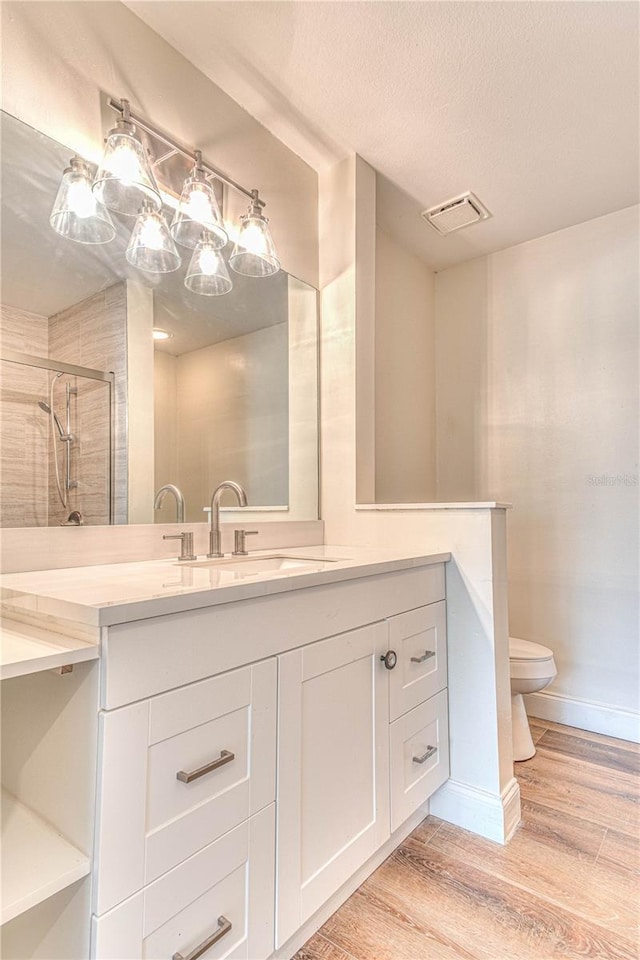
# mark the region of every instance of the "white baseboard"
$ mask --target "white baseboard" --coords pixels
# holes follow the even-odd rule
[[[640,714],[597,702],[568,697],[551,692],[542,691],[524,696],[527,713],[534,717],[633,742],[640,742]]]
[[[496,794],[450,779],[430,798],[430,811],[433,815],[501,844],[508,842],[520,821],[520,791],[516,780],[512,777],[500,796]]]

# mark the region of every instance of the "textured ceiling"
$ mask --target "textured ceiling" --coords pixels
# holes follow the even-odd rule
[[[212,2],[128,0],[131,9],[316,169],[349,151],[356,151],[378,171],[378,223],[437,269],[590,219],[638,202],[638,4],[631,2],[547,2],[540,0],[505,2],[358,2]],[[448,237],[440,237],[418,217],[421,210],[468,190],[474,191],[494,215],[492,219]]]

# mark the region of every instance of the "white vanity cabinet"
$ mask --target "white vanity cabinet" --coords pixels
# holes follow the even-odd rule
[[[223,957],[265,960],[276,950],[291,950],[304,925],[326,908],[381,849],[448,776],[446,633],[444,565],[435,563],[239,600],[109,626],[103,637],[97,816],[93,892],[92,957],[96,960]]]

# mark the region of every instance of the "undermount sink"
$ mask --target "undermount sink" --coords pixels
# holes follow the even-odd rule
[[[181,564],[181,566],[197,568],[214,568],[222,572],[227,572],[237,578],[259,575],[265,573],[274,573],[299,572],[325,569],[325,565],[337,562],[336,559],[299,557],[281,554],[268,556],[256,557],[250,556],[200,560]]]

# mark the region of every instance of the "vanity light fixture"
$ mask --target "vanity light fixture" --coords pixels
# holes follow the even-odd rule
[[[137,216],[144,201],[151,202],[156,210],[160,210],[162,206],[162,199],[144,146],[131,119],[128,101],[123,100],[121,116],[113,129],[109,132],[102,160],[93,182],[93,190],[100,202],[113,211],[128,216]]]
[[[155,274],[177,270],[182,260],[174,242],[194,250],[185,278],[186,288],[205,296],[218,296],[230,291],[233,285],[221,252],[229,240],[211,181],[216,179],[250,199],[248,213],[243,216],[229,263],[237,273],[256,278],[271,276],[279,271],[280,264],[263,209],[265,205],[257,189],[248,189],[204,161],[200,150],[193,151],[181,145],[143,119],[131,113],[128,101],[109,98],[108,104],[119,116],[115,126],[108,135],[102,160],[92,184],[88,164],[76,157],[65,172],[50,218],[51,225],[59,234],[81,242],[108,242],[116,233],[108,209],[125,217],[137,217],[126,253],[127,261],[136,268]],[[162,213],[163,200],[153,170],[176,156],[190,160],[195,166],[182,185],[180,198],[169,229]],[[167,150],[151,161],[139,131]],[[68,179],[72,173],[80,185],[70,199]],[[92,223],[81,230],[76,222],[84,217]]]
[[[230,292],[233,285],[220,249],[216,247],[211,235],[205,231],[198,245],[195,249],[186,274],[184,283],[187,288],[193,292],[205,296],[220,296]]]
[[[92,177],[90,169],[84,160],[76,156],[72,158],[63,175],[50,216],[50,225],[60,235],[84,244],[96,244],[108,242],[116,236],[116,230],[108,211],[92,192]]]
[[[155,207],[152,201],[144,199],[142,209],[136,221],[126,252],[126,259],[133,266],[144,271],[154,273],[165,273],[174,271],[181,265],[181,259],[163,215]]]
[[[196,159],[193,173],[185,180],[179,202],[170,229],[175,242],[194,250],[200,243],[203,230],[208,231],[208,242],[217,249],[225,246],[228,241],[228,235],[224,227],[218,203],[213,189],[207,178],[203,164],[201,151],[197,150],[194,155]]]
[[[279,271],[280,265],[268,225],[268,219],[261,213],[264,205],[258,194],[258,190],[252,190],[251,195],[251,202],[247,214],[241,217],[241,225],[237,240],[229,260],[230,265],[235,272],[250,277],[263,277],[273,275]]]

